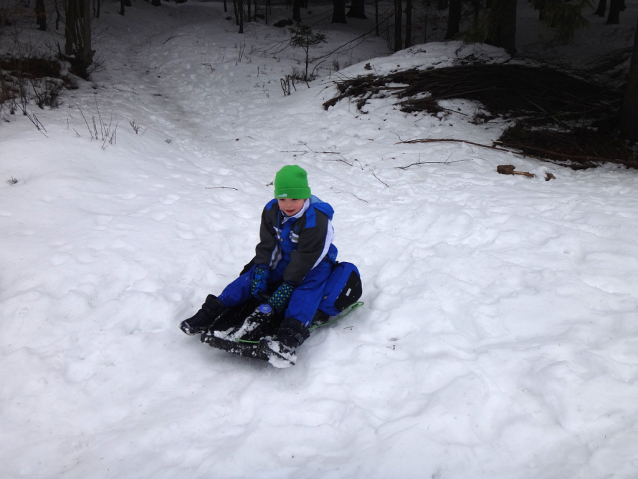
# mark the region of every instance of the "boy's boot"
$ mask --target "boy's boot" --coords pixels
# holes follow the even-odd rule
[[[302,344],[309,336],[309,330],[302,322],[294,318],[285,318],[279,328],[275,339],[266,338],[262,339],[260,345],[268,353],[270,353],[270,362],[274,367],[283,368],[294,365],[296,361],[296,348]]]
[[[245,339],[249,335],[254,335],[258,333],[254,332],[261,326],[266,326],[273,319],[275,312],[273,308],[268,303],[264,303],[259,306],[246,318],[241,326],[230,334],[228,338],[233,340],[240,339]]]
[[[204,332],[212,325],[215,320],[227,307],[215,296],[209,294],[201,308],[194,316],[185,320],[181,323],[180,328],[186,335],[193,335]]]

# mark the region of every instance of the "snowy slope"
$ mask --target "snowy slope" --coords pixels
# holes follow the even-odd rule
[[[335,94],[334,79],[376,71],[450,64],[456,57],[474,54],[501,60],[505,54],[489,47],[463,47],[459,42],[426,44],[390,56],[382,40],[368,41],[339,61],[354,65],[321,78],[284,98],[279,81],[302,61],[301,52],[266,53],[287,31],[254,24],[241,39],[217,3],[164,4],[160,10],[138,1],[122,18],[107,4],[97,47],[106,67],[78,90],[67,92],[62,109],[36,112],[46,128],[46,137],[21,116],[0,125],[0,425],[1,478],[320,478],[632,478],[638,476],[638,380],[638,174],[612,166],[578,172],[463,143],[399,143],[416,138],[456,138],[491,145],[505,124],[472,125],[469,120],[478,106],[459,101],[449,102],[450,114],[441,118],[403,114],[387,99],[372,100],[362,113],[345,100],[325,112],[321,104]],[[292,162],[307,168],[313,193],[334,205],[339,258],[357,263],[363,276],[365,305],[336,324],[316,331],[298,351],[299,363],[286,371],[217,351],[178,331],[179,321],[195,313],[208,293],[219,293],[252,256],[262,207],[273,196],[271,183],[278,168]],[[115,144],[91,139],[82,115],[90,121],[118,124]],[[323,25],[330,43],[321,47],[327,52],[353,35],[347,27]],[[537,178],[497,175],[499,164],[513,164]]]

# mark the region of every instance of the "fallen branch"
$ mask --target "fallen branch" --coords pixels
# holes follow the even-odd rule
[[[372,170],[372,175],[380,182],[384,185],[389,188],[389,185],[378,178],[376,174]]]
[[[527,149],[563,158],[567,160],[593,161],[606,162],[621,164],[629,166],[635,164],[635,162],[596,156],[584,155],[563,154],[554,151],[526,145],[522,145],[514,143],[506,143],[513,148]],[[533,157],[532,155],[528,155]]]
[[[554,160],[539,156],[523,153],[506,148],[490,145],[486,145],[465,140],[459,139],[441,138],[443,139],[419,139],[403,141],[396,143],[419,143],[442,142],[458,142],[509,153],[519,155],[523,157],[534,158],[543,161],[564,166],[564,163],[555,163],[562,160]],[[507,144],[513,148],[523,148],[532,149],[539,152],[553,155],[565,158],[565,161],[573,160],[607,162],[617,164],[621,164],[626,166],[635,167],[635,162],[609,158],[592,156],[587,155],[583,156],[557,153],[549,150],[510,143]]]
[[[400,169],[405,170],[413,166],[417,166],[431,164],[450,164],[458,162],[468,161],[468,159],[461,159],[463,160],[445,161],[434,161],[430,162],[420,161],[404,166],[395,167],[395,169]]]
[[[442,142],[456,142],[470,144],[476,146],[482,147],[510,153],[515,153],[508,149],[502,148],[496,146],[486,145],[465,140],[457,139],[445,138],[440,139],[418,139],[403,141],[394,144],[405,143],[410,144],[419,143]]]
[[[525,172],[515,171],[515,166],[513,165],[498,165],[497,167],[497,171],[499,174],[510,175],[520,175],[532,178],[536,177],[533,173]]]

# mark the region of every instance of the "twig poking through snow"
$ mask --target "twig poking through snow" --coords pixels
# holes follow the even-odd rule
[[[380,182],[384,185],[389,188],[389,185],[378,178],[376,174],[372,170],[372,175]]]

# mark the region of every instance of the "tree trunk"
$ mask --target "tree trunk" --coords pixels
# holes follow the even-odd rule
[[[394,51],[398,51],[401,49],[402,41],[402,0],[394,0],[394,22],[395,20],[394,29]]]
[[[365,5],[364,0],[352,0],[350,9],[347,14],[347,17],[354,18],[367,19],[365,12]]]
[[[473,14],[473,19],[476,23],[479,20],[481,12],[481,1],[479,0],[472,0]]]
[[[294,0],[293,5],[293,21],[298,22],[302,22],[300,12],[302,4],[302,0]]]
[[[437,3],[437,9],[440,10],[444,10],[448,8],[448,0],[438,0]]]
[[[516,6],[517,0],[494,0],[490,14],[490,18],[491,24],[490,29],[486,43],[495,46],[503,48],[509,53],[513,55],[516,51],[515,45],[516,29]]]
[[[243,34],[244,32],[244,0],[237,0],[237,8],[239,16],[238,20],[239,24],[239,29],[238,33]]]
[[[634,46],[628,81],[621,106],[620,113],[620,129],[622,134],[630,140],[634,142],[638,142],[638,21],[635,35]]]
[[[426,10],[423,20],[423,43],[427,43],[427,35],[428,17],[429,13],[427,9]]]
[[[535,9],[537,9],[539,13],[538,18],[540,21],[544,20],[546,14],[545,13],[545,8],[547,4],[547,0],[536,0],[533,4]]]
[[[456,37],[460,30],[460,25],[462,9],[462,0],[450,0],[447,30],[445,37],[445,39],[450,40]]]
[[[61,20],[61,14],[59,6],[57,1],[54,2],[54,7],[56,16],[55,23],[55,30],[58,31],[59,29],[59,24]]]
[[[379,25],[379,0],[375,0],[375,32],[376,36],[379,36],[380,32]]]
[[[619,14],[621,10],[622,0],[610,0],[609,11],[608,17],[606,23],[608,25],[613,25],[619,24]]]
[[[247,22],[251,22],[253,17],[252,16],[251,0],[247,0],[247,14],[246,19],[247,17]]]
[[[83,66],[87,67],[92,64],[93,55],[91,37],[91,9],[90,0],[80,0],[80,15],[82,19],[81,31],[82,43],[80,51],[80,58]]]
[[[92,64],[93,52],[91,48],[91,9],[90,0],[68,0],[65,27],[65,54],[70,57],[73,57],[71,61],[74,73],[84,78],[87,78],[87,68]]]
[[[35,8],[36,20],[39,30],[43,31],[47,31],[47,25],[46,12],[45,7],[44,0],[36,0]]]
[[[405,32],[405,40],[404,47],[409,48],[412,44],[412,15],[413,5],[412,0],[406,0],[405,17],[406,17]]]
[[[76,38],[77,36],[76,25],[78,21],[77,2],[76,0],[68,0],[65,18],[65,46],[64,51],[65,55],[70,56],[74,55],[74,47],[77,42]]]
[[[346,4],[346,0],[333,0],[333,14],[331,23],[336,23],[345,24],[347,23],[346,18],[346,10],[345,12]]]
[[[151,5],[154,6],[161,6],[161,0],[151,0]]]
[[[598,6],[594,14],[601,17],[604,17],[606,12],[607,4],[607,0],[599,0]]]

